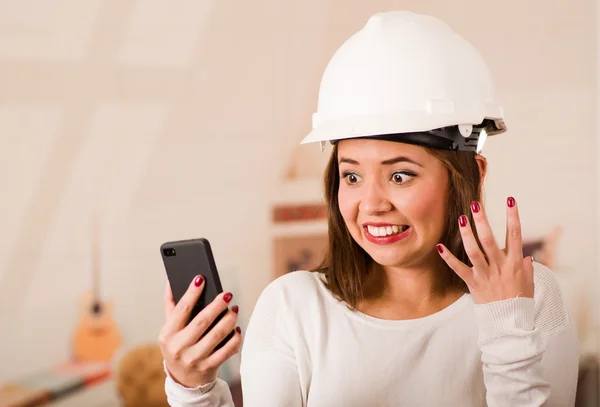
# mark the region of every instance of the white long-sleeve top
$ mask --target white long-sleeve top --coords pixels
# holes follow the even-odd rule
[[[287,274],[273,281],[261,294],[247,328],[241,355],[241,379],[245,407],[349,407],[380,406],[487,407],[544,406],[569,407],[574,405],[578,368],[578,339],[562,299],[560,289],[551,271],[542,265],[534,263],[535,299],[517,298],[481,305],[474,304],[471,296],[466,294],[445,309],[426,317],[409,320],[381,320],[350,309],[346,304],[335,299],[324,285],[321,274],[303,271]],[[209,386],[193,389],[184,388],[167,376],[165,387],[170,405],[174,407],[234,407],[227,383],[219,379]]]

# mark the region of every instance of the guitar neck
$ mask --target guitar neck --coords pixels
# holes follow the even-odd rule
[[[100,283],[99,279],[100,267],[100,246],[99,248],[100,241],[99,237],[100,233],[99,228],[99,224],[96,215],[93,220],[92,231],[92,241],[91,256],[92,262],[91,266],[92,276],[92,287],[93,303],[97,305],[100,301]]]

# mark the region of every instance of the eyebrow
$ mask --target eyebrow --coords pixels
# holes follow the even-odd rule
[[[407,157],[401,156],[385,160],[380,163],[383,165],[391,165],[403,162],[411,163],[420,167],[422,167],[422,165],[411,159]],[[340,161],[340,165],[342,163],[346,163],[354,165],[360,165],[358,161],[349,158],[343,157],[341,157]]]

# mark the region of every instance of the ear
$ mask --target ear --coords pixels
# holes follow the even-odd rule
[[[478,165],[481,179],[481,185],[484,182],[487,171],[487,162],[486,158],[481,155],[477,154],[476,153],[475,157],[477,164]]]

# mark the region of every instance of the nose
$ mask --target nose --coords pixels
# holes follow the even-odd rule
[[[363,188],[364,194],[361,198],[361,201],[359,207],[360,211],[367,215],[373,216],[385,213],[392,209],[392,204],[388,197],[384,186],[377,182],[370,182]]]

